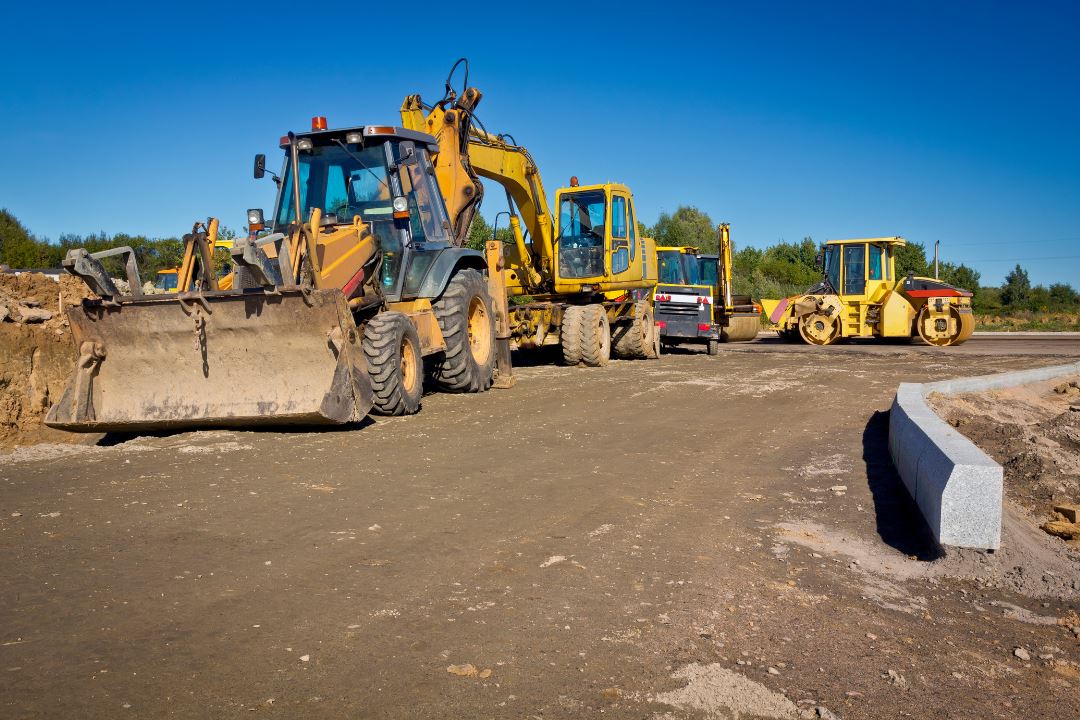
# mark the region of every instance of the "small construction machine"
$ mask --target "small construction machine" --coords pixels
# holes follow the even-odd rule
[[[379,124],[328,130],[325,117],[315,117],[310,132],[281,137],[285,157],[274,214],[267,225],[260,209],[248,212],[253,235],[235,242],[231,251],[235,272],[232,290],[221,290],[212,262],[218,221],[198,225],[186,236],[177,294],[144,295],[131,248],[118,248],[100,253],[72,250],[64,262],[65,269],[83,279],[98,297],[68,311],[79,359],[62,397],[49,411],[45,424],[72,431],[136,431],[212,426],[342,423],[362,419],[371,409],[394,416],[418,410],[425,372],[439,389],[474,393],[492,386],[496,353],[494,296],[505,296],[499,271],[487,276],[486,254],[462,247],[456,240],[431,161],[439,146],[432,135]],[[132,294],[121,296],[101,261],[121,255]],[[256,156],[255,178],[265,176],[265,156]]]
[[[697,248],[688,246],[658,246],[659,282],[655,290],[655,316],[661,342],[665,345],[704,344],[709,355],[718,355],[720,343],[754,340],[759,330],[761,309],[748,296],[733,295],[732,254],[729,223],[718,226],[718,255],[701,254]]]
[[[445,97],[430,107],[417,94],[407,97],[401,109],[403,126],[436,136],[439,148],[434,165],[458,242],[463,242],[485,189],[479,178],[491,179],[505,188],[514,240],[506,249],[504,267],[505,283],[509,297],[507,324],[498,331],[520,349],[559,343],[564,363],[571,365],[604,366],[612,355],[627,358],[656,358],[660,346],[654,325],[651,292],[657,281],[655,243],[639,233],[632,192],[624,185],[613,183],[580,185],[576,179],[556,192],[557,226],[550,210],[538,168],[529,152],[506,135],[494,136],[479,127],[473,113],[482,96],[478,89],[468,86],[466,79],[460,95],[447,79]]]
[[[816,345],[827,345],[844,338],[919,337],[931,345],[946,346],[961,344],[971,336],[974,326],[971,304],[972,293],[931,278],[915,277],[913,273],[899,279],[895,273],[895,251],[907,243],[902,237],[877,238],[828,241],[823,248],[822,259],[823,278],[821,283],[803,294],[779,300],[762,300],[761,303],[773,329],[786,341],[801,341]]]

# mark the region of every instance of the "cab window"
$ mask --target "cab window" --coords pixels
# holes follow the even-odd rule
[[[612,202],[612,237],[617,238],[626,238],[626,199],[620,196],[614,196]]]
[[[869,280],[884,280],[884,252],[882,247],[877,245],[869,245],[869,261],[868,274]]]
[[[634,214],[633,206],[632,204],[628,206],[629,229],[631,245],[630,246],[630,257],[632,261],[635,257],[637,240],[637,231],[636,218]]]
[[[865,277],[865,265],[866,245],[844,245],[844,293],[851,295],[864,295],[866,282]]]
[[[560,201],[559,216],[558,251],[560,276],[568,278],[588,278],[602,275],[604,271],[605,216],[608,205],[603,191],[579,191],[563,194]]]

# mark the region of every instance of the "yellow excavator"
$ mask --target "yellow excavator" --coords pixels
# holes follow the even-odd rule
[[[194,427],[340,423],[360,420],[372,409],[393,416],[417,411],[426,374],[437,388],[457,393],[487,390],[495,380],[495,297],[505,298],[501,272],[489,272],[486,254],[458,246],[430,158],[440,148],[430,134],[379,124],[328,130],[325,117],[315,117],[310,131],[281,137],[285,158],[274,214],[267,224],[260,209],[248,212],[253,235],[236,241],[231,250],[235,273],[231,290],[219,288],[212,256],[218,221],[198,225],[187,235],[177,294],[144,295],[132,249],[117,248],[99,253],[73,249],[64,261],[65,269],[83,279],[98,297],[68,311],[79,358],[61,399],[48,412],[46,425],[73,431],[137,431]],[[102,263],[122,256],[131,294],[122,296]],[[255,178],[266,175],[265,155],[255,159]]]
[[[828,345],[845,338],[893,337],[898,338],[918,336],[930,345],[943,346],[959,345],[970,337],[974,328],[971,300],[972,293],[937,280],[909,275],[901,279],[895,275],[895,252],[907,243],[901,236],[864,239],[830,240],[824,245],[822,257],[823,282],[803,294],[787,298],[760,301],[772,327],[787,342],[801,341],[815,345]]]
[[[443,98],[433,105],[426,105],[419,94],[407,97],[401,108],[402,125],[412,130],[432,134],[439,144],[433,163],[458,242],[463,243],[485,190],[480,178],[496,181],[506,192],[514,243],[506,247],[504,269],[506,291],[513,299],[500,332],[518,349],[560,344],[563,361],[569,365],[605,366],[612,356],[627,358],[655,358],[660,350],[653,315],[652,289],[657,281],[655,242],[639,234],[633,195],[627,186],[616,183],[581,185],[576,179],[556,192],[557,226],[550,210],[538,167],[529,152],[506,135],[490,135],[475,118],[475,109],[483,94],[468,84],[467,60],[461,59],[450,72]],[[454,69],[465,62],[465,84],[460,94],[451,85]]]

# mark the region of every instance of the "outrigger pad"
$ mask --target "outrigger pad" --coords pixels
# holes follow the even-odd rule
[[[147,296],[110,305],[90,300],[67,311],[80,359],[60,401],[49,410],[45,423],[52,427],[81,432],[122,431],[130,432],[220,426],[335,424],[361,420],[372,407],[372,392],[358,332],[342,292],[335,290],[302,291],[298,288],[280,288],[274,292],[217,293]]]

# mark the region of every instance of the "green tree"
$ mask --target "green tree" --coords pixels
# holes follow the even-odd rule
[[[0,209],[0,262],[14,268],[43,267],[45,259],[44,255],[45,245],[31,234],[13,214],[5,209]]]
[[[468,232],[465,247],[481,251],[485,250],[486,242],[493,239],[493,226],[478,212],[473,219]],[[513,232],[504,217],[504,225],[494,230],[494,238],[506,243],[514,243]]]
[[[703,253],[716,253],[718,246],[718,229],[708,214],[692,206],[681,206],[672,214],[662,213],[650,231],[657,245],[672,246],[695,246]]]
[[[1001,300],[1004,306],[1009,309],[1021,309],[1025,306],[1031,292],[1031,286],[1028,273],[1018,263],[1014,269],[1008,274],[1002,287]]]
[[[1053,283],[1048,290],[1052,309],[1060,311],[1066,311],[1075,309],[1080,303],[1080,297],[1074,289],[1068,283]]]
[[[901,278],[912,272],[917,276],[927,276],[932,274],[927,262],[925,247],[922,243],[910,242],[903,246],[895,249],[895,264],[897,277]]]

